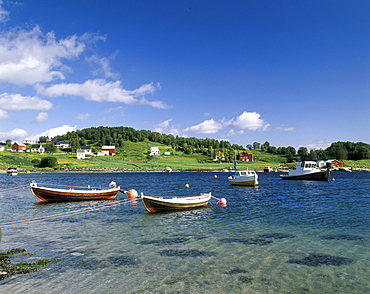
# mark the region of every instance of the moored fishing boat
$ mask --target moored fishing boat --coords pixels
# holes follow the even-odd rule
[[[280,177],[284,180],[308,180],[323,181],[327,181],[329,176],[329,169],[321,169],[317,168],[316,162],[312,161],[301,161],[303,162],[298,162],[296,163],[296,167],[288,171],[288,174],[280,175]]]
[[[108,188],[94,188],[88,187],[84,189],[77,189],[71,188],[69,189],[51,188],[40,186],[34,181],[30,185],[30,189],[35,197],[42,202],[51,202],[74,201],[101,200],[106,200],[115,199],[119,191],[121,191],[120,186],[117,187],[115,182],[111,182]]]
[[[247,169],[245,170],[235,171],[235,174],[233,175],[228,177],[228,180],[231,185],[248,186],[255,186],[259,184],[258,181],[258,176],[256,172],[254,171],[250,171]]]
[[[7,172],[8,176],[14,176],[18,175],[18,171],[16,167],[11,167],[7,169]]]
[[[197,196],[180,196],[176,197],[168,196],[148,196],[140,195],[144,205],[148,212],[154,212],[172,210],[177,210],[190,209],[202,207],[207,205],[210,200],[212,196],[211,193],[207,193]]]

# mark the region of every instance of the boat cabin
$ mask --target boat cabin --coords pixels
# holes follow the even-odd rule
[[[321,170],[318,167],[317,169],[317,165],[315,161],[304,161],[302,162],[296,162],[296,167],[291,170],[289,170],[289,176],[294,176],[311,173],[318,172]]]

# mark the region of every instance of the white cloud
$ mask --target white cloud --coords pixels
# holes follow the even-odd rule
[[[213,119],[206,120],[199,124],[194,126],[189,127],[183,130],[183,132],[188,132],[206,134],[213,134],[218,132],[221,130],[231,128],[228,133],[228,136],[231,136],[235,134],[243,134],[245,130],[250,130],[257,131],[255,130],[266,131],[271,125],[260,118],[260,114],[254,112],[244,112],[236,118],[233,118],[227,121],[224,119],[217,121]],[[235,131],[234,128],[240,129]]]
[[[110,113],[123,110],[124,108],[121,106],[114,108],[108,108],[103,111],[105,113]]]
[[[166,131],[166,129],[167,131],[170,125],[171,120],[172,122],[172,118],[169,119],[164,121],[155,126],[154,131],[157,132],[162,133]]]
[[[23,142],[23,141],[28,135],[26,131],[23,129],[17,128],[7,132],[0,132],[0,140],[4,141],[9,139],[10,140],[15,141],[19,141]]]
[[[5,24],[9,19],[9,14],[11,14],[2,7],[3,2],[4,1],[0,0],[0,23],[4,23]]]
[[[15,111],[30,110],[48,110],[52,108],[52,103],[46,100],[44,100],[36,96],[23,96],[19,94],[14,94],[2,93],[4,94],[0,94],[0,109],[5,110]]]
[[[90,114],[86,113],[87,114],[78,114],[76,117],[77,119],[85,121],[86,120],[90,117]]]
[[[324,139],[322,140],[317,140],[312,143],[307,145],[308,146],[298,146],[301,147],[305,147],[309,149],[309,150],[314,149],[316,150],[321,149],[325,149],[329,147],[333,141],[332,139]]]
[[[60,40],[56,39],[54,32],[50,32],[44,35],[39,26],[35,26],[32,30],[26,30],[18,28],[6,31],[0,33],[0,82],[4,82],[17,85],[32,85],[39,82],[49,82],[56,79],[65,79],[64,72],[70,69],[61,62],[64,59],[73,59],[80,55],[86,48],[86,43],[90,40],[86,35],[79,37],[73,35]]]
[[[105,57],[99,58],[98,56],[94,55],[86,59],[92,66],[98,65],[98,69],[93,70],[92,73],[95,76],[102,75],[105,77],[114,79],[118,78],[118,74],[113,72],[110,66],[110,58]]]
[[[279,131],[284,132],[296,132],[296,128],[295,127],[291,127],[281,126],[283,127],[279,127],[275,128]]]
[[[40,112],[39,114],[38,112],[37,118],[36,116],[35,122],[39,123],[47,121],[49,117],[48,113],[44,112]]]
[[[7,111],[0,109],[0,121],[2,119],[6,119],[10,118],[10,117],[7,112]]]
[[[55,97],[65,95],[80,96],[84,98],[85,100],[90,101],[102,102],[102,101],[123,103],[128,104],[147,104],[157,108],[170,108],[161,101],[148,101],[141,96],[154,93],[160,86],[159,84],[155,85],[152,83],[143,85],[139,88],[134,90],[126,90],[121,87],[121,81],[108,82],[103,79],[96,79],[94,80],[86,80],[83,84],[71,83],[65,83],[53,85],[47,88],[43,88],[40,84],[36,88],[39,94],[48,97]]]
[[[183,130],[184,132],[188,132],[206,134],[212,134],[216,133],[224,127],[222,123],[220,122],[215,121],[214,119],[209,119],[211,120],[207,120],[197,125],[189,127]]]
[[[234,119],[232,119],[231,124],[232,125],[240,129],[244,129],[256,131],[255,130],[267,131],[266,130],[271,126],[262,119],[260,118],[261,114],[254,112],[248,112],[244,111],[241,115]]]
[[[41,133],[31,137],[34,139],[38,139],[41,137],[45,136],[51,138],[52,138],[59,135],[63,135],[69,132],[76,130],[77,126],[73,126],[65,125],[58,127],[49,129]]]

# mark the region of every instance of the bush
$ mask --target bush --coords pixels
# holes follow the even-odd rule
[[[33,159],[32,158],[31,163],[35,166],[39,166],[41,161],[39,160],[41,159],[35,159],[37,158]]]
[[[52,157],[44,157],[46,158],[42,158],[41,163],[40,161],[39,167],[54,167],[58,164],[57,159],[58,158]]]

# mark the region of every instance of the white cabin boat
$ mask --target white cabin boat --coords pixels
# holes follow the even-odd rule
[[[282,179],[287,180],[309,180],[324,181],[328,180],[329,174],[329,169],[319,169],[317,166],[315,161],[305,161],[301,162],[296,162],[296,167],[291,170],[288,171],[288,174],[280,175]]]
[[[8,176],[14,176],[18,175],[18,171],[17,168],[13,167],[9,168],[8,167],[7,172]]]
[[[250,186],[254,186],[258,185],[258,176],[256,172],[254,171],[250,171],[247,169],[245,170],[237,171],[236,170],[234,175],[228,177],[228,180],[231,185]]]

